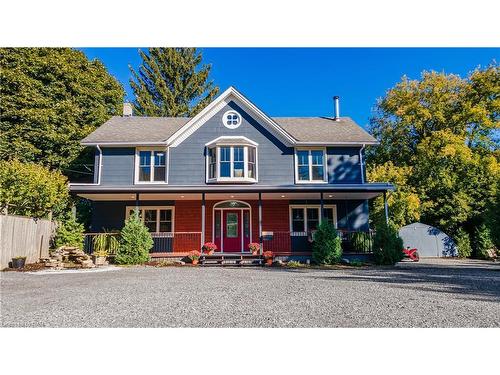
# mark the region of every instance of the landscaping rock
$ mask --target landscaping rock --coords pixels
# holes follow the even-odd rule
[[[50,251],[50,258],[44,258],[40,260],[46,267],[58,269],[71,268],[94,268],[95,266],[90,256],[83,251],[83,250],[76,247],[63,247]]]

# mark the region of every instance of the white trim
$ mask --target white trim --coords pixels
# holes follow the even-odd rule
[[[300,205],[289,205],[289,227],[291,236],[298,235],[296,233],[308,233],[307,220],[307,208],[317,208],[319,216],[318,217],[319,223],[321,223],[322,216],[320,210],[322,205],[318,204],[302,204]],[[296,232],[293,231],[293,222],[292,209],[303,209],[304,215],[304,231]],[[337,206],[329,204],[323,206],[324,209],[333,209],[333,218],[334,226],[336,229],[338,224],[337,221]]]
[[[239,144],[217,144],[210,146],[206,146],[205,151],[205,179],[206,183],[258,183],[258,147],[253,145]],[[220,163],[221,165],[220,151],[221,147],[230,147],[230,177],[220,177]],[[244,177],[234,177],[234,147],[243,147]],[[255,149],[255,178],[248,177],[248,148],[251,147]],[[209,178],[209,149],[213,148],[216,148],[216,176],[212,178]]]
[[[175,206],[137,206],[133,206],[126,206],[126,213],[125,218],[128,219],[130,215],[130,210],[135,210],[136,208],[140,211],[147,210],[157,210],[156,232],[150,232],[153,233],[175,233]],[[170,232],[159,232],[160,224],[160,217],[159,210],[172,210],[171,217],[171,223],[172,223]],[[141,215],[141,221],[144,222],[144,215]]]
[[[269,126],[268,130],[286,145],[291,146],[297,141],[285,131],[273,120],[258,108],[232,86],[231,86],[212,102],[180,129],[167,139],[165,142],[173,147],[177,146],[190,136],[214,115],[224,107],[230,100],[227,100],[231,95],[247,107],[266,124]]]
[[[253,242],[252,241],[252,208],[250,204],[244,201],[232,199],[228,200],[220,201],[214,204],[212,208],[212,242],[216,243],[215,242],[215,221],[216,217],[215,212],[217,210],[221,211],[220,217],[221,223],[220,244],[221,248],[219,252],[224,253],[223,249],[224,237],[224,217],[223,212],[226,210],[231,210],[235,211],[239,210],[241,214],[241,253],[247,253],[250,251],[244,249],[244,229],[243,225],[244,219],[244,215],[243,211],[249,210],[249,243]],[[218,205],[227,202],[238,202],[246,205],[247,207],[226,208],[216,207]],[[237,253],[235,252],[229,252],[232,253]]]
[[[135,147],[135,160],[134,165],[135,163],[134,178],[134,184],[168,184],[168,173],[169,157],[167,161],[167,152],[168,148],[164,147]],[[165,155],[165,181],[154,181],[154,151],[164,151]],[[139,167],[140,159],[139,157],[140,151],[150,151],[150,166],[151,170],[150,177],[150,181],[139,181]]]
[[[98,170],[97,181],[97,185],[100,185],[101,181],[102,165],[103,165],[102,160],[102,150],[98,144],[96,147],[99,153],[98,162]]]
[[[127,141],[125,142],[81,142],[79,143],[83,146],[97,146],[114,147],[112,146],[121,147],[128,146],[132,147],[143,146],[145,147],[166,146],[166,144],[164,141],[154,142],[135,142]]]
[[[321,147],[322,146],[354,146],[373,145],[377,145],[381,143],[379,141],[375,141],[353,142],[343,142],[339,141],[333,142],[314,142],[302,141],[298,141],[293,145],[300,146],[317,146]]]
[[[237,129],[242,123],[242,117],[240,113],[234,110],[229,110],[225,112],[222,117],[222,122],[225,127],[232,130]],[[238,118],[237,124],[235,125],[228,125],[227,122],[227,117],[229,114],[233,114],[237,116]]]
[[[258,143],[244,136],[221,136],[217,138],[210,141],[205,144],[206,147],[210,147],[220,145],[230,145],[228,146],[237,145],[249,145],[257,147]]]
[[[295,184],[309,184],[328,183],[327,160],[327,156],[326,147],[294,147],[294,160],[295,180]],[[323,180],[312,180],[312,150],[323,150]],[[297,152],[300,151],[308,151],[309,180],[299,180],[298,169],[298,161]]]
[[[361,183],[364,184],[365,182],[364,173],[363,158],[362,154],[365,147],[364,143],[363,145],[359,151],[359,160],[361,176]]]

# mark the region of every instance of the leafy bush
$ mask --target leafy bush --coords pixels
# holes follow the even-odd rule
[[[54,244],[56,248],[63,246],[70,246],[75,247],[82,248],[84,239],[84,229],[83,225],[78,222],[72,217],[58,223],[56,234],[54,240]]]
[[[97,256],[107,256],[110,254],[115,254],[119,247],[119,241],[117,237],[114,233],[109,233],[105,232],[95,236],[93,239],[93,254]]]
[[[455,242],[457,246],[458,251],[458,255],[463,258],[470,257],[472,254],[472,250],[470,238],[469,234],[463,229],[459,228],[455,236]]]
[[[291,260],[286,263],[286,266],[289,268],[297,268],[304,267],[305,265],[298,261]]]
[[[369,233],[365,232],[354,232],[353,234],[352,232],[352,237],[351,242],[353,249],[355,252],[364,253],[370,252],[372,248],[372,238]]]
[[[487,259],[494,255],[496,250],[491,236],[491,232],[489,228],[484,224],[479,225],[481,226],[476,227],[474,235],[474,253],[477,258]]]
[[[63,213],[67,210],[69,199],[67,180],[59,171],[52,171],[40,165],[33,163],[25,163],[15,160],[9,161],[0,161],[0,210],[7,208],[9,213],[19,215],[41,218],[45,217],[52,211],[56,217]]]
[[[377,227],[373,242],[373,252],[376,264],[393,265],[403,259],[403,241],[399,235],[398,231],[394,224],[390,224],[382,223]]]
[[[153,245],[153,240],[146,226],[142,222],[137,214],[132,214],[125,222],[124,228],[121,231],[120,236],[119,247],[116,254],[115,261],[119,264],[141,264],[149,260],[149,252]]]
[[[314,237],[312,257],[313,261],[318,264],[334,264],[339,262],[342,255],[341,240],[334,226],[329,222],[325,220],[319,225]]]

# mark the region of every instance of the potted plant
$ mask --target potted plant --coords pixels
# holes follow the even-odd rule
[[[198,264],[199,259],[201,254],[200,253],[199,251],[195,250],[196,251],[192,251],[188,254],[188,258],[192,261],[190,262],[194,265]]]
[[[265,262],[266,265],[272,265],[273,261],[273,255],[272,251],[265,251],[263,254],[263,255]]]
[[[208,254],[208,255],[212,255],[217,249],[217,245],[211,242],[206,242],[202,247],[202,251]]]
[[[26,257],[24,256],[19,256],[17,257],[13,257],[12,260],[12,267],[15,268],[23,268],[25,265]]]
[[[249,250],[252,252],[252,255],[258,255],[258,254],[260,250],[260,244],[258,243],[253,242],[248,245]]]
[[[113,233],[104,232],[95,236],[93,239],[93,260],[95,265],[106,265],[107,261],[106,260],[110,253],[115,253],[119,246],[119,241]]]

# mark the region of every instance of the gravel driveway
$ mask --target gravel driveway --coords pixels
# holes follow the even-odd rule
[[[182,267],[155,268],[147,267],[126,268],[111,272],[38,275],[9,272],[1,273],[1,326],[8,327],[500,327],[500,264],[489,262],[433,259],[416,263],[401,263],[396,267],[387,269],[374,267],[362,269],[332,270],[248,268]]]

